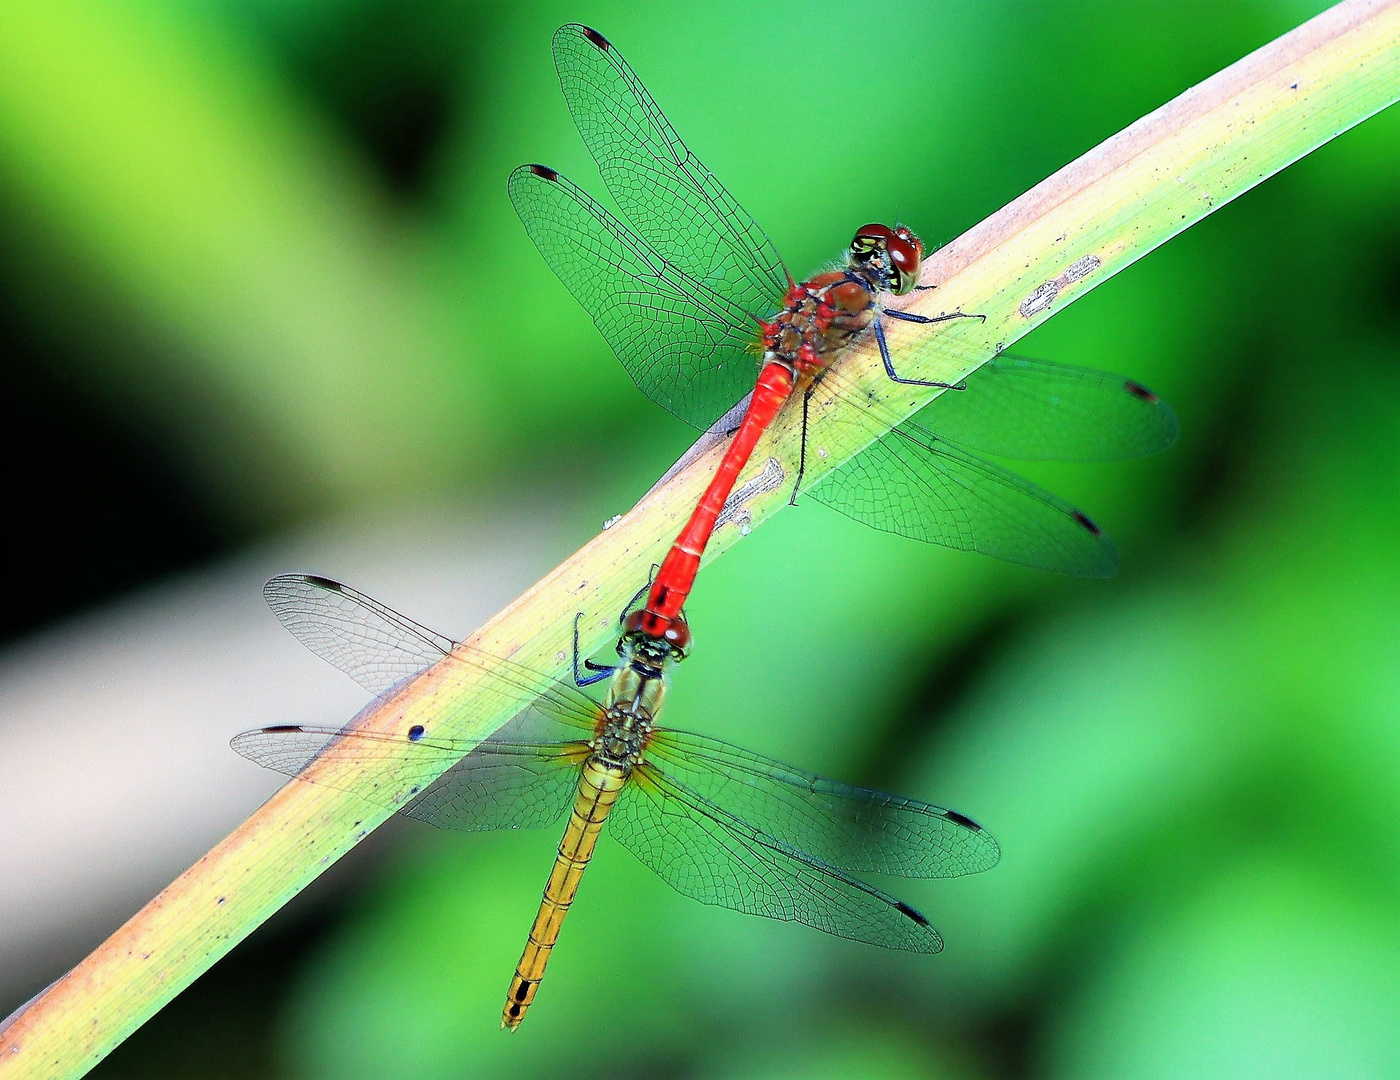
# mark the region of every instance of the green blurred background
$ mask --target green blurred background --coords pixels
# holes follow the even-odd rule
[[[1121,546],[1125,570],[1112,582],[1070,582],[873,533],[812,503],[780,516],[703,575],[690,611],[699,646],[680,674],[668,719],[825,773],[953,805],[985,822],[1004,846],[1001,866],[975,880],[890,886],[930,915],[949,943],[940,957],[902,957],[685,901],[605,839],[529,1020],[514,1038],[498,1032],[500,1003],[558,839],[549,831],[483,838],[398,827],[349,873],[297,900],[99,1066],[95,1076],[352,1078],[582,1075],[688,1078],[1400,1077],[1400,113],[1391,110],[1338,139],[1088,295],[1018,346],[1024,353],[1131,374],[1171,401],[1183,426],[1178,447],[1146,463],[1029,470],[1093,514]],[[548,43],[562,21],[594,24],[618,44],[682,134],[804,274],[841,250],[855,224],[898,217],[938,245],[1138,117],[1321,9],[1309,1],[988,4],[962,0],[808,8],[782,3],[485,5],[464,0],[55,0],[0,6],[0,330],[12,529],[3,629],[9,639],[296,531],[450,505],[470,517],[511,512],[554,553],[568,551],[637,497],[687,444],[691,433],[641,397],[525,237],[504,194],[509,168],[539,159],[602,191],[559,94]],[[38,988],[0,981],[2,1013]]]

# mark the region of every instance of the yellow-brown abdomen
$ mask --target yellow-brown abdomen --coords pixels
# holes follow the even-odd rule
[[[502,1018],[502,1027],[513,1031],[519,1026],[534,996],[565,917],[593,851],[603,824],[627,779],[626,771],[591,757],[582,765],[575,802],[524,951],[509,988]]]

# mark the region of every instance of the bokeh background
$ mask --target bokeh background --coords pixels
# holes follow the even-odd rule
[[[986,3],[958,0],[805,9],[781,2],[476,4],[468,0],[54,0],[0,7],[0,350],[8,541],[0,682],[0,1014],[63,972],[277,786],[225,745],[244,726],[348,719],[359,693],[280,631],[256,592],[269,573],[297,568],[336,574],[448,633],[464,635],[632,502],[689,442],[690,432],[642,398],[523,234],[504,195],[509,168],[539,159],[602,191],[557,90],[548,40],[562,21],[593,23],[622,49],[679,129],[804,274],[842,249],[854,224],[897,217],[940,244],[1147,111],[1322,9],[1302,0]],[[1169,399],[1182,421],[1179,446],[1145,463],[1026,470],[1094,514],[1121,546],[1125,570],[1112,582],[1071,582],[866,531],[814,503],[781,515],[704,574],[690,610],[699,645],[678,679],[668,719],[825,773],[953,805],[987,823],[1005,849],[1001,866],[975,880],[890,886],[930,915],[949,943],[938,958],[899,956],[685,901],[605,838],[528,1023],[509,1039],[497,1030],[500,1001],[547,872],[554,832],[468,837],[392,822],[171,1004],[96,1070],[99,1077],[438,1078],[577,1074],[668,1078],[1400,1077],[1400,113],[1391,110],[1343,136],[1083,298],[1021,344],[1020,352],[1133,375]]]

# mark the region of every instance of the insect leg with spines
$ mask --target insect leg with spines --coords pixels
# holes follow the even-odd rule
[[[601,682],[614,675],[618,665],[603,665],[581,655],[579,625],[584,616],[584,612],[577,612],[573,624],[573,644],[572,667],[574,683],[581,689]],[[660,565],[653,562],[647,581],[625,604],[618,616],[619,628],[623,625],[627,616],[646,595],[650,589]],[[623,645],[620,639],[616,647],[618,654],[622,655]]]

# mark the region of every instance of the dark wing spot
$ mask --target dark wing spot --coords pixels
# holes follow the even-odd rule
[[[413,725],[408,732],[408,739],[415,742],[421,739],[425,731],[423,725]]]
[[[929,926],[928,920],[917,911],[908,905],[901,901],[896,900],[895,905],[899,911],[910,918],[918,924],[922,926]]]
[[[1098,526],[1086,515],[1080,511],[1074,510],[1071,515],[1074,520],[1088,531],[1095,536],[1102,536],[1102,532]]]
[[[607,50],[611,48],[610,42],[599,32],[589,27],[583,27],[582,31],[585,37],[597,47],[603,50]]]
[[[275,725],[260,729],[265,733],[278,733],[299,732],[303,730],[300,725]]]
[[[966,828],[976,831],[981,831],[981,826],[976,822],[970,818],[954,810],[944,810],[944,817],[951,821]]]
[[[553,182],[559,180],[559,174],[554,170],[546,166],[538,164],[532,164],[528,167],[533,174],[546,180]]]
[[[1149,404],[1156,405],[1159,401],[1158,397],[1146,387],[1138,383],[1131,380],[1125,380],[1124,385],[1124,389],[1131,395],[1140,399]]]
[[[416,795],[420,790],[420,786],[414,785],[410,790],[410,795]]]
[[[339,592],[343,591],[342,584],[332,579],[316,575],[305,575],[304,580],[308,583],[317,587],[330,591]]]

